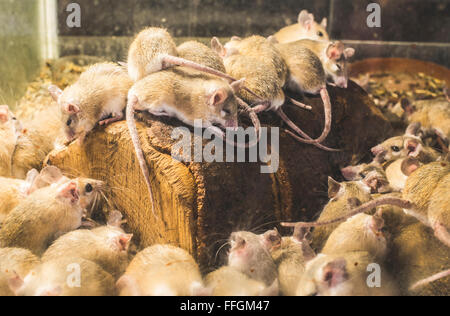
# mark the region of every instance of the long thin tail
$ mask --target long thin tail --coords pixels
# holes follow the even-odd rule
[[[248,114],[251,120],[253,125],[255,128],[256,139],[253,141],[251,141],[247,144],[245,144],[246,149],[247,148],[255,146],[260,140],[261,136],[261,126],[260,121],[255,111],[244,101],[240,98],[236,97],[239,104],[239,106],[242,110]],[[236,146],[240,147],[240,144],[236,144]]]
[[[361,213],[368,211],[382,205],[392,205],[400,207],[404,209],[412,209],[414,205],[410,202],[399,198],[381,198],[371,201],[360,206],[344,216],[332,220],[321,222],[313,222],[309,223],[305,222],[291,223],[281,223],[282,226],[287,227],[316,227],[325,226],[329,225],[343,222],[349,218]]]
[[[446,227],[443,225],[439,223],[436,223],[433,227],[436,238],[437,238],[444,244],[448,247],[450,247],[450,235]]]
[[[322,143],[327,137],[331,130],[332,118],[332,108],[329,95],[326,87],[325,87],[321,89],[320,94],[322,98],[324,104],[325,124],[324,129],[321,136],[315,140],[319,143]]]
[[[134,116],[134,108],[138,101],[137,97],[133,96],[128,102],[126,110],[126,119],[131,138],[135,151],[138,161],[148,189],[151,201],[152,207],[152,213],[156,218],[155,205],[154,198],[150,180],[149,171],[145,159],[141,145],[137,128]]]
[[[412,286],[410,288],[411,291],[413,291],[429,283],[434,282],[440,279],[450,276],[450,269],[436,274],[428,278],[422,280],[416,283]]]

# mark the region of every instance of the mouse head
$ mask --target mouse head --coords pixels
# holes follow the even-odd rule
[[[404,135],[391,138],[387,140],[381,144],[371,149],[372,153],[376,157],[376,161],[381,163],[383,162],[390,161],[409,156],[414,157],[418,157],[424,146],[422,141],[419,136],[420,131],[420,127],[421,127],[419,123],[412,123],[407,129]]]
[[[307,263],[306,270],[299,285],[296,294],[300,296],[339,296],[351,294],[351,287],[348,281],[349,281],[350,277],[347,271],[347,261],[343,258],[335,259],[320,253],[316,258]]]
[[[348,75],[348,61],[355,53],[355,49],[351,48],[346,48],[342,42],[338,41],[339,42],[330,42],[325,52],[327,57],[324,63],[324,68],[329,79],[340,88],[347,88],[349,76]]]
[[[80,206],[85,209],[92,205],[93,201],[97,199],[99,194],[105,189],[105,183],[101,181],[85,178],[79,178],[75,180],[79,189],[80,197]]]
[[[257,235],[250,232],[236,232],[231,234],[230,239],[231,248],[229,252],[228,261],[228,265],[236,268],[241,271],[246,271],[250,269],[268,258],[271,259],[270,252],[281,246],[281,237],[277,230],[271,230],[261,235]]]
[[[387,178],[384,170],[379,163],[374,162],[370,164],[362,164],[355,166],[349,166],[340,170],[345,179],[349,181],[361,181],[371,188],[371,193],[387,193],[392,191],[392,189],[389,185],[389,182]]]
[[[298,17],[298,23],[302,28],[302,32],[299,33],[297,40],[308,38],[313,40],[317,40],[321,41],[330,39],[329,38],[326,30],[327,26],[327,20],[328,19],[324,18],[319,25],[315,20],[314,15],[310,13],[306,10],[302,10]]]
[[[82,134],[84,131],[80,123],[80,117],[81,109],[78,92],[76,86],[69,86],[63,91],[56,86],[53,85],[49,87],[49,91],[55,101],[57,101],[60,106],[62,115],[62,120],[65,133],[68,141],[72,141]]]
[[[206,115],[206,125],[217,125],[223,128],[231,128],[236,129],[238,126],[238,102],[235,93],[238,93],[243,87],[246,79],[242,79],[232,83],[229,85],[224,82],[214,81],[214,84],[207,88],[206,95],[207,112]]]
[[[360,200],[364,203],[370,200],[371,188],[367,184],[362,181],[354,181],[344,182],[340,183],[334,180],[333,178],[329,177],[328,182],[328,196],[331,202],[336,202],[342,199],[346,201],[353,198]]]

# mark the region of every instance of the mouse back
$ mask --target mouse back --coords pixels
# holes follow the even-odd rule
[[[222,58],[213,50],[209,47],[199,42],[195,41],[189,41],[182,44],[177,47],[178,57],[186,59],[211,68],[219,71],[225,73],[226,71]]]

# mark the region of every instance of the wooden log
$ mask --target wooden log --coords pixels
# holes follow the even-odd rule
[[[280,166],[275,174],[260,174],[261,163],[209,163],[203,162],[182,163],[171,158],[171,151],[175,141],[171,138],[172,128],[183,125],[175,119],[157,118],[147,114],[136,114],[142,145],[150,171],[158,218],[152,215],[149,196],[140,171],[125,122],[119,122],[105,128],[99,126],[88,137],[82,146],[75,142],[62,151],[51,152],[46,163],[57,166],[69,174],[86,176],[106,181],[111,189],[107,196],[109,203],[125,214],[130,228],[144,247],[157,243],[169,243],[186,249],[196,257],[204,271],[208,271],[221,262],[224,252],[216,256],[216,252],[225,242],[231,232],[237,230],[263,231],[275,227],[282,220],[311,220],[327,201],[327,176],[340,177],[339,168],[370,156],[370,148],[391,134],[390,125],[361,88],[351,82],[348,89],[329,88],[333,106],[333,129],[325,144],[344,151],[337,153],[326,152],[312,146],[299,143],[280,128]],[[304,97],[303,102],[312,106],[313,110],[309,112],[288,104],[285,108],[286,113],[313,138],[319,136],[323,127],[323,106],[320,97]],[[266,113],[262,115],[262,126],[282,127],[280,119],[273,114]]]

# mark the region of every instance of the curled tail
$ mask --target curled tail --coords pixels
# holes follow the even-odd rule
[[[363,213],[382,205],[392,205],[400,207],[404,209],[412,209],[414,205],[410,202],[399,198],[395,198],[380,198],[366,203],[355,209],[349,213],[344,216],[332,220],[321,222],[314,222],[282,223],[281,225],[285,227],[294,227],[298,228],[305,227],[317,227],[330,225],[343,222],[349,218],[361,213]]]
[[[146,163],[141,144],[139,138],[139,136],[134,116],[134,110],[135,106],[138,102],[137,96],[132,96],[128,101],[126,112],[126,119],[131,138],[135,151],[138,161],[148,189],[151,201],[152,207],[152,213],[156,218],[155,205],[154,198],[149,175],[149,171]]]

